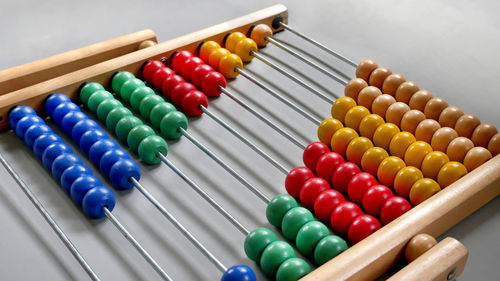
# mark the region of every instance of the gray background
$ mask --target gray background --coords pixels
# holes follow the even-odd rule
[[[499,1],[283,1],[289,9],[291,25],[357,61],[370,58],[413,81],[469,113],[476,113],[482,121],[500,125],[498,113],[500,68],[498,51],[500,47],[500,21],[497,12],[500,8]],[[1,0],[0,5],[0,68],[4,69],[90,44],[147,28],[154,30],[161,42],[268,6],[276,1],[19,1]],[[0,150],[30,186],[103,280],[159,280],[158,276],[108,221],[89,221],[42,167],[34,156],[11,131],[0,133]],[[3,167],[0,176],[0,280],[88,280],[87,276],[42,218]],[[245,258],[242,248],[244,237],[206,203],[165,165],[154,167],[140,166],[143,172],[142,183],[226,265],[245,263],[257,269],[254,263]],[[144,245],[175,280],[217,280],[222,275],[136,191],[117,192],[117,204],[114,213]],[[169,158],[203,187],[249,229],[267,225],[265,217],[265,205],[194,146],[186,138],[169,144]],[[497,236],[500,226],[500,199],[498,198],[446,233],[463,242],[470,250],[468,265],[461,280],[498,280],[500,249]],[[190,131],[253,183],[270,195],[284,192],[284,175],[222,129],[206,115],[191,120]],[[210,102],[211,109],[288,167],[301,165],[301,151],[241,108],[224,95]],[[232,90],[304,142],[316,140],[315,126],[244,79],[239,78],[229,83]],[[245,67],[322,118],[328,117],[330,106],[275,72],[256,59]],[[334,81],[288,56],[273,45],[262,50],[310,78],[309,82],[326,91],[343,94],[342,87]],[[338,67],[352,75],[352,69],[284,31],[277,38],[311,51],[330,65]]]

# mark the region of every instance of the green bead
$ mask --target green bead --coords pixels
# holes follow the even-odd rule
[[[138,153],[138,149],[140,142],[149,136],[156,135],[153,129],[147,125],[142,124],[131,129],[127,137],[127,144],[130,149],[136,153]]]
[[[126,102],[130,103],[130,98],[132,93],[138,89],[145,86],[144,82],[138,79],[132,79],[125,82],[120,89],[120,95],[122,99]]]
[[[127,81],[131,79],[134,79],[135,77],[132,73],[125,71],[119,71],[114,75],[112,80],[111,83],[113,92],[118,93],[120,93],[120,89],[123,84]]]
[[[95,92],[89,97],[88,101],[87,106],[92,113],[96,113],[97,107],[105,100],[110,99],[114,99],[113,95],[110,93],[104,90],[99,91]]]
[[[186,116],[182,113],[178,111],[173,111],[175,112],[171,112],[164,116],[160,122],[160,129],[163,136],[169,139],[177,139],[182,135],[179,129],[181,127],[186,130],[188,126],[188,122]]]
[[[296,244],[298,251],[305,255],[308,255],[312,254],[316,245],[320,240],[329,235],[328,227],[322,223],[318,221],[312,221],[305,224],[298,232],[296,238]]]
[[[246,254],[249,258],[255,262],[259,262],[262,251],[271,243],[278,240],[275,234],[270,230],[266,228],[261,227],[254,230],[249,233],[246,238],[244,244],[244,249]]]
[[[138,148],[138,154],[143,163],[150,165],[154,165],[160,163],[161,159],[158,156],[158,152],[166,156],[168,152],[168,148],[167,144],[164,139],[156,135],[150,135],[141,141]]]
[[[109,131],[114,133],[115,131],[116,125],[123,117],[132,115],[132,113],[128,108],[124,107],[117,107],[110,111],[106,119],[106,126]]]
[[[150,114],[149,119],[150,117],[150,122],[152,123],[153,127],[158,128],[160,127],[160,123],[163,117],[169,113],[175,111],[177,111],[176,110],[175,106],[170,103],[166,102],[165,102],[158,104],[152,108]]]
[[[269,203],[266,209],[266,216],[270,224],[280,229],[282,223],[283,217],[289,210],[298,206],[296,200],[288,194],[281,194],[274,197]]]
[[[294,251],[291,245],[286,242],[282,241],[274,241],[266,247],[262,253],[260,261],[260,265],[262,270],[266,275],[271,276],[275,275],[279,267],[282,263],[288,259],[295,257]]]
[[[301,207],[297,207],[290,210],[284,215],[281,226],[283,235],[287,238],[291,240],[295,240],[298,232],[305,224],[314,220],[312,213],[308,209]]]
[[[123,107],[122,103],[115,99],[107,99],[100,103],[98,107],[97,106],[96,114],[99,120],[104,123],[110,111],[117,108]]]
[[[121,119],[120,119],[116,125],[115,132],[115,134],[120,141],[125,144],[127,143],[127,138],[130,131],[134,128],[138,126],[143,124],[143,122],[138,118],[134,116],[126,116]]]
[[[335,235],[328,235],[320,240],[315,247],[314,252],[314,258],[316,265],[320,266],[338,255],[344,251],[347,250],[348,246],[345,240]]]
[[[276,281],[296,281],[310,273],[311,271],[309,264],[300,258],[295,257],[285,260],[279,267],[276,274]]]
[[[82,103],[86,105],[88,103],[88,99],[93,93],[97,91],[104,90],[104,88],[101,84],[94,82],[89,82],[91,83],[87,83],[81,88],[80,93],[80,99]]]
[[[145,86],[141,86],[143,87],[138,88],[134,91],[132,93],[130,97],[130,104],[134,111],[139,111],[140,104],[147,96],[151,95],[155,95],[155,92],[150,88]]]
[[[139,111],[142,117],[149,120],[151,111],[155,106],[165,101],[164,100],[164,99],[158,95],[149,95],[144,98],[140,103],[139,107]]]

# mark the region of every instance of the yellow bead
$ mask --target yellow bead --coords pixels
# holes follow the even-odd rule
[[[409,146],[405,153],[404,159],[407,165],[416,167],[420,169],[422,162],[424,158],[428,153],[432,152],[432,148],[428,143],[421,141],[417,141],[415,142]]]
[[[362,106],[356,106],[348,110],[345,116],[345,123],[346,127],[348,127],[352,128],[357,131],[359,129],[359,125],[362,119],[366,116],[370,114],[370,111],[366,108]]]
[[[209,57],[212,52],[217,49],[220,49],[221,47],[217,42],[213,41],[208,41],[203,43],[199,50],[199,57],[206,63],[210,62],[209,61]]]
[[[411,188],[415,182],[423,178],[422,172],[418,169],[412,166],[407,166],[399,171],[396,175],[394,181],[394,188],[397,193],[398,194],[403,197],[408,197],[410,192]]]
[[[460,163],[455,161],[451,161],[451,162],[446,163],[440,170],[437,177],[437,180],[441,187],[442,188],[444,188],[453,183],[459,179],[463,176],[467,174],[467,170],[465,166],[464,165]]]
[[[334,133],[338,130],[343,128],[344,127],[340,121],[336,119],[332,118],[329,118],[322,121],[318,128],[318,139],[323,143],[329,146],[330,146],[331,142],[331,139]]]
[[[406,167],[405,163],[401,158],[393,156],[391,156],[381,161],[383,162],[379,165],[377,173],[377,177],[380,183],[387,186],[392,186],[394,182],[394,179],[398,172],[402,169]]]
[[[346,155],[346,150],[349,143],[354,139],[358,137],[359,137],[356,131],[351,128],[343,128],[338,130],[338,131],[334,133],[331,139],[331,145],[332,151],[336,152],[344,156]]]
[[[222,74],[227,78],[235,78],[237,77],[239,73],[237,70],[238,68],[241,69],[243,68],[243,64],[241,58],[235,54],[231,54],[224,57],[220,60],[219,66],[219,70],[221,74]]]
[[[359,125],[359,131],[361,136],[366,137],[370,139],[372,139],[375,131],[379,126],[385,123],[384,119],[380,116],[376,114],[369,114],[362,119]]]
[[[222,58],[231,54],[227,49],[223,48],[220,48],[213,50],[210,54],[208,58],[208,62],[210,66],[212,66],[215,70],[219,70],[219,65]]]
[[[399,157],[403,159],[404,159],[405,153],[410,145],[417,141],[414,135],[408,132],[399,132],[393,137],[389,145],[389,150],[391,155]]]
[[[448,157],[445,153],[438,151],[434,151],[428,154],[427,154],[422,162],[421,169],[425,177],[435,179],[437,179],[438,174],[440,170],[445,164],[449,162],[449,158]]]
[[[390,143],[392,139],[396,134],[400,132],[399,128],[395,125],[391,123],[387,123],[380,125],[375,131],[373,137],[373,141],[375,145],[383,148],[387,150],[389,150]]]
[[[415,182],[413,186],[411,188],[409,196],[411,203],[415,206],[421,203],[432,196],[433,195],[441,190],[439,184],[435,181],[426,177]]]
[[[250,36],[257,44],[260,47],[264,47],[266,46],[268,42],[267,37],[272,37],[273,33],[271,28],[268,25],[264,24],[259,24],[255,26],[252,29]]]
[[[337,119],[341,122],[344,123],[346,114],[349,110],[357,105],[353,98],[347,97],[341,97],[334,102],[331,108],[331,114],[333,118]]]
[[[361,165],[361,161],[362,157],[367,150],[373,147],[373,143],[368,138],[364,137],[358,137],[354,139],[348,144],[346,151],[346,157],[349,161],[354,163],[358,165],[358,166]]]
[[[244,62],[250,62],[253,58],[253,52],[257,52],[258,50],[257,43],[256,45],[255,41],[249,38],[247,38],[238,42],[236,45],[234,53],[238,55],[242,60]]]
[[[231,32],[227,37],[225,41],[225,48],[234,54],[236,46],[241,40],[247,38],[243,33],[239,32]]]
[[[363,170],[364,171],[369,173],[375,176],[377,175],[378,168],[380,164],[381,164],[383,160],[389,157],[387,151],[379,147],[374,147],[369,149],[364,153],[364,154],[361,159],[361,166]]]

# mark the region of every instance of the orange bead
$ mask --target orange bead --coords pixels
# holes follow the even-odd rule
[[[366,81],[360,78],[354,78],[349,81],[346,85],[344,90],[345,96],[347,96],[355,100],[357,100],[359,92],[364,88],[369,86],[368,85]]]
[[[333,118],[337,119],[344,124],[345,120],[345,116],[348,111],[352,108],[356,106],[357,106],[355,100],[349,97],[342,97],[338,99],[332,104],[331,110],[331,114]]]
[[[397,126],[399,126],[403,116],[406,112],[410,111],[410,107],[406,104],[401,102],[397,102],[393,104],[387,109],[387,110],[385,118],[387,122],[393,123]]]
[[[448,146],[446,152],[446,153],[452,162],[453,161],[463,162],[464,158],[468,151],[474,147],[474,146],[473,142],[469,139],[464,137],[458,137],[451,141]]]
[[[388,68],[384,67],[379,67],[377,68],[371,72],[368,83],[370,86],[374,86],[380,89],[382,88],[383,83],[388,76],[392,74],[392,73]]]
[[[380,183],[387,186],[392,186],[394,182],[394,179],[397,173],[402,169],[406,167],[405,163],[401,158],[393,156],[390,156],[382,161],[379,166],[378,169],[377,173],[377,177]]]
[[[492,158],[492,154],[486,149],[482,147],[474,147],[468,151],[464,158],[463,163],[469,172],[473,170],[478,167]]]
[[[219,65],[222,58],[231,54],[231,52],[224,48],[220,48],[213,50],[208,57],[208,64],[214,68],[215,70],[219,70]]]
[[[432,99],[433,97],[432,93],[429,92],[425,90],[420,90],[415,93],[412,96],[409,101],[408,105],[409,105],[411,109],[415,109],[419,110],[423,112],[426,105],[428,101]]]
[[[494,135],[498,133],[496,127],[491,124],[485,123],[481,123],[483,124],[478,125],[474,130],[471,137],[472,142],[477,146],[487,147],[490,140]]]
[[[234,53],[240,57],[243,62],[250,62],[254,57],[253,53],[258,51],[258,49],[257,45],[254,40],[253,40],[249,38],[245,38],[237,43],[235,47]]]
[[[401,75],[392,73],[394,74],[389,75],[384,81],[382,87],[382,91],[384,94],[388,94],[392,96],[395,96],[395,94],[399,86],[407,80]]]
[[[237,77],[239,73],[236,69],[242,69],[243,65],[242,61],[240,57],[234,54],[231,54],[226,56],[221,59],[219,65],[219,69],[220,73],[224,75],[227,78],[231,78],[229,79],[235,78]]]
[[[375,131],[379,126],[385,123],[385,122],[382,117],[376,114],[369,114],[362,119],[359,126],[359,132],[361,136],[366,137],[370,139],[372,139]]]
[[[318,127],[318,139],[323,143],[329,146],[331,143],[331,139],[334,133],[340,129],[344,127],[340,121],[336,119],[332,118],[328,118],[328,119],[323,120],[321,124]]]
[[[418,141],[424,141],[430,144],[432,139],[432,137],[436,131],[440,128],[440,126],[438,122],[432,119],[427,119],[420,122],[415,131],[415,136]]]
[[[368,109],[372,107],[372,102],[373,104],[374,99],[383,94],[382,93],[378,88],[371,86],[369,86],[364,88],[359,92],[357,100],[358,105],[366,107]]]
[[[382,148],[378,147],[374,147],[367,150],[362,157],[361,162],[361,166],[363,170],[364,171],[369,173],[375,176],[377,175],[378,168],[380,164],[381,164],[383,160],[389,157],[387,151]]]
[[[266,46],[268,42],[267,37],[272,37],[273,33],[272,29],[267,25],[265,24],[259,24],[255,26],[254,26],[251,31],[250,36],[257,44],[260,47],[264,47]]]
[[[495,134],[490,140],[488,144],[488,149],[492,154],[494,156],[500,154],[500,134]]]
[[[373,144],[368,138],[364,137],[357,137],[352,140],[348,145],[346,151],[346,157],[349,161],[354,163],[358,165],[358,166],[361,165],[361,161],[362,157],[367,150],[373,147]]]
[[[372,104],[371,111],[372,109],[372,113],[377,114],[383,118],[385,118],[387,109],[393,104],[397,101],[392,96],[385,94],[379,95],[381,96],[376,97]]]
[[[396,156],[403,159],[406,152],[410,145],[417,141],[416,140],[416,139],[413,134],[412,134],[408,132],[400,132],[395,135],[392,138],[389,145],[389,150],[391,155]]]
[[[331,144],[332,151],[336,152],[344,156],[346,155],[347,146],[351,141],[359,136],[356,131],[351,128],[343,128],[338,130],[338,131],[334,133],[331,139]]]
[[[359,129],[359,125],[362,119],[366,116],[370,114],[370,112],[366,107],[360,106],[355,106],[348,111],[345,116],[345,126],[348,127],[355,129],[356,131]]]
[[[437,177],[437,180],[441,187],[441,188],[445,188],[459,179],[463,176],[467,174],[467,170],[465,166],[462,164],[458,162],[454,161],[449,161],[451,162],[446,163],[440,170]]]
[[[410,132],[410,133],[414,134],[418,124],[425,120],[425,116],[423,112],[416,110],[413,109],[405,113],[402,118],[400,124],[401,130]]]
[[[397,89],[395,93],[395,97],[398,102],[402,102],[408,104],[412,95],[418,91],[419,91],[419,87],[413,82],[409,81],[402,83]]]
[[[387,123],[380,125],[375,131],[373,137],[373,141],[376,146],[381,147],[387,150],[389,149],[389,146],[392,139],[396,134],[400,132],[399,128],[395,125],[391,123]]]
[[[415,260],[420,256],[433,247],[438,244],[437,243],[436,239],[431,236],[427,234],[417,234],[409,241],[406,247],[405,252],[405,258],[408,263],[410,263]]]
[[[480,121],[478,117],[474,115],[470,114],[465,114],[460,117],[457,121],[454,128],[457,132],[459,136],[470,138],[472,134],[476,127],[480,125]]]
[[[394,181],[394,189],[396,193],[403,197],[408,197],[410,192],[411,188],[415,182],[423,178],[422,172],[418,169],[412,166],[407,166],[399,171],[396,175]]]
[[[405,153],[404,159],[408,166],[413,166],[419,168],[421,167],[422,162],[424,158],[428,153],[432,152],[432,148],[428,143],[421,141],[416,141],[408,147],[407,151]]]
[[[246,38],[247,38],[246,35],[240,32],[232,32],[226,37],[225,42],[225,48],[234,54],[236,45],[242,40]]]
[[[375,61],[368,59],[361,62],[356,69],[356,77],[359,78],[360,78],[368,82],[370,75],[378,66],[378,65]]]
[[[199,56],[205,63],[209,63],[209,57],[211,53],[215,50],[220,49],[221,47],[217,42],[213,41],[207,41],[202,44],[199,50]]]
[[[439,122],[442,127],[447,127],[454,128],[457,121],[464,114],[460,108],[453,106],[449,106],[443,110],[439,116],[438,122]]]
[[[440,98],[433,98],[427,102],[424,108],[424,113],[426,117],[426,118],[431,119],[438,120],[441,113],[447,106],[448,108],[448,104],[444,99]]]
[[[446,152],[448,146],[450,142],[454,139],[458,137],[458,136],[457,132],[453,129],[448,127],[442,127],[435,132],[431,139],[431,147],[436,151]]]
[[[412,204],[415,206],[423,202],[441,190],[441,189],[438,183],[432,179],[427,178],[423,178],[414,183],[410,191],[409,197]]]
[[[448,156],[444,153],[439,151],[435,151],[428,153],[422,161],[421,170],[425,177],[436,179],[440,170],[444,165],[450,161]]]

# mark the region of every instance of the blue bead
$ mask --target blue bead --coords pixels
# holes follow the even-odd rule
[[[17,136],[22,140],[24,140],[24,136],[27,129],[33,125],[36,124],[45,124],[44,120],[38,116],[36,115],[30,115],[22,118],[18,121],[16,127],[15,131]]]
[[[45,109],[46,113],[50,116],[52,116],[54,109],[62,103],[68,102],[72,101],[66,95],[60,94],[52,94],[46,99],[45,104]]]
[[[79,204],[77,205],[82,205],[83,198],[84,198],[87,192],[91,189],[95,187],[102,186],[102,183],[98,178],[91,174],[83,174],[81,175],[75,179],[70,187],[70,192],[71,196],[75,203]]]
[[[40,124],[35,124],[28,128],[25,133],[24,140],[27,146],[31,149],[33,149],[34,142],[41,136],[44,135],[53,133],[52,129],[49,126]]]
[[[220,281],[256,281],[256,277],[254,272],[251,268],[246,265],[237,265],[230,267],[223,275]]]
[[[81,136],[79,144],[81,149],[84,153],[88,155],[91,146],[98,141],[102,139],[106,139],[109,137],[100,129],[92,129],[86,132]]]
[[[88,191],[85,195],[82,202],[82,206],[85,213],[91,218],[100,218],[105,217],[104,208],[105,206],[110,211],[112,211],[114,207],[116,202],[114,193],[107,187],[99,186],[100,187],[95,187]]]
[[[139,181],[141,174],[140,168],[136,162],[130,159],[122,159],[113,165],[110,170],[109,177],[115,188],[122,190],[131,188],[134,186],[130,178],[132,177]]]
[[[55,143],[48,146],[47,146],[42,155],[42,161],[46,169],[47,169],[52,172],[52,165],[54,160],[59,156],[65,153],[71,153],[72,151],[70,147],[63,143],[59,142],[60,143]]]
[[[103,174],[108,178],[110,177],[109,173],[112,166],[117,162],[123,159],[130,159],[130,156],[123,150],[119,148],[117,148],[107,152],[102,155],[100,161],[99,168],[102,174]]]
[[[52,164],[52,174],[59,182],[61,179],[61,177],[65,170],[72,166],[72,165],[79,164],[83,164],[81,159],[79,157],[72,153],[65,153],[55,158]]]
[[[86,166],[82,164],[74,164],[66,169],[62,174],[60,181],[63,188],[66,192],[70,193],[73,182],[78,178],[84,175],[92,175],[92,173],[90,169]]]
[[[61,121],[61,128],[65,134],[70,135],[75,124],[80,121],[86,119],[88,119],[87,115],[80,111],[72,111],[74,112],[70,112],[63,117]]]
[[[99,128],[98,124],[94,121],[89,119],[85,119],[78,122],[74,125],[71,134],[72,139],[77,143],[81,142],[80,141],[81,136],[86,132],[92,129],[99,129]]]
[[[30,107],[26,106],[15,106],[9,113],[8,117],[9,119],[9,124],[11,129],[15,130],[18,121],[22,118],[26,116],[33,115],[37,115],[35,111]]]
[[[50,116],[52,117],[54,122],[59,126],[61,125],[61,122],[65,115],[71,112],[76,111],[81,111],[79,107],[75,104],[71,102],[65,102],[67,103],[62,103],[57,106],[53,111],[53,114]]]
[[[43,153],[48,146],[55,143],[62,142],[62,139],[57,135],[53,133],[43,135],[36,139],[33,146],[33,150],[36,156],[42,161],[42,157]]]
[[[108,151],[109,151],[117,147],[117,144],[113,141],[109,139],[101,139],[93,144],[90,148],[89,153],[89,157],[92,162],[97,166],[99,166],[102,155]]]

